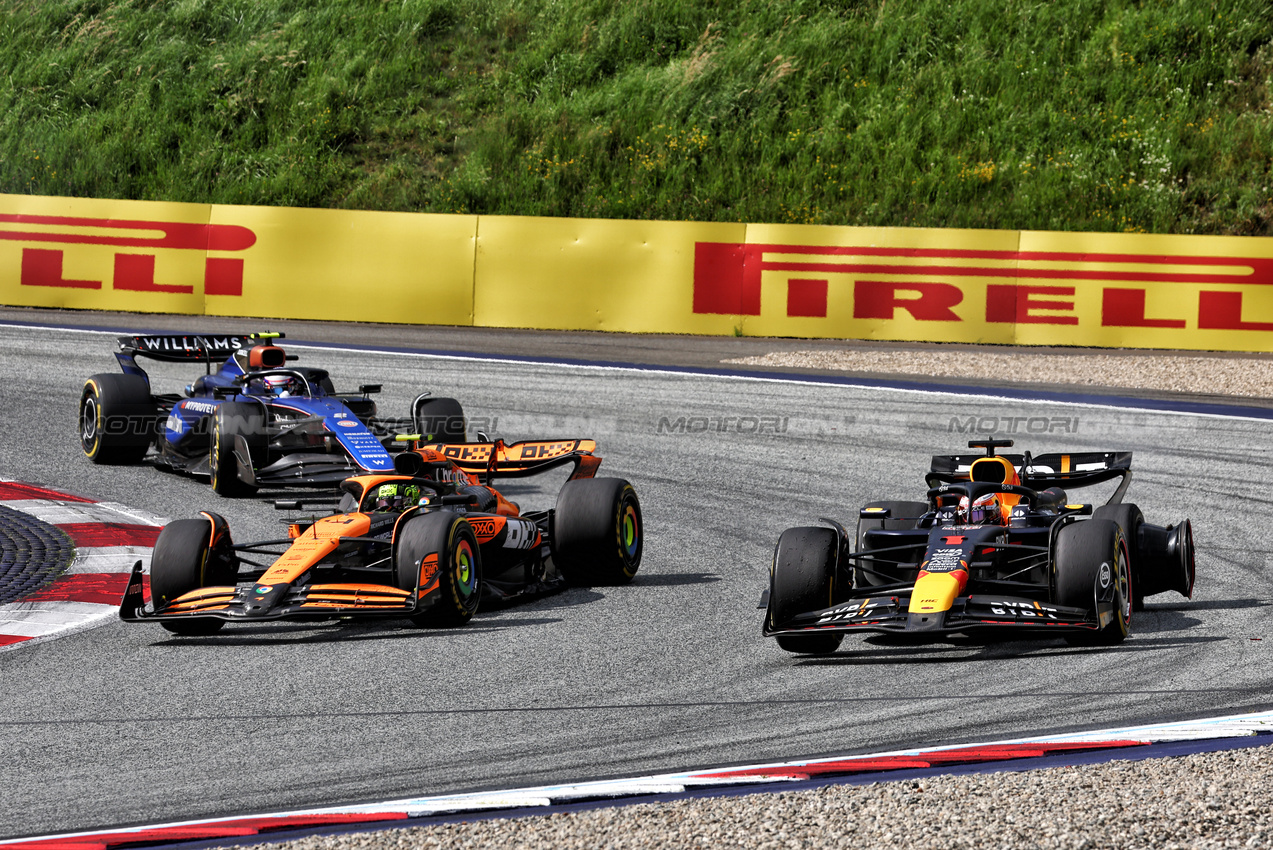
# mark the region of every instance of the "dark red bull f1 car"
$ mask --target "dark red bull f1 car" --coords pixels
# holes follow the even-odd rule
[[[224,517],[205,510],[198,518],[175,520],[161,531],[153,551],[150,576],[151,603],[146,602],[142,562],[136,564],[118,613],[126,622],[156,622],[179,635],[209,635],[229,622],[370,617],[402,617],[421,627],[451,627],[466,624],[484,600],[509,600],[548,592],[563,585],[614,585],[631,581],[640,566],[643,543],[640,504],[632,485],[624,479],[593,477],[600,462],[591,439],[417,446],[395,457],[396,473],[353,477],[341,483],[341,502],[335,514],[291,523],[286,539],[236,544]],[[575,466],[553,509],[524,513],[491,485],[494,478],[533,475],[567,464]],[[302,510],[300,501],[279,502],[278,508]]]
[[[779,537],[772,563],[763,632],[790,653],[819,654],[834,652],[846,633],[863,631],[931,638],[977,632],[1057,634],[1073,642],[1119,643],[1127,636],[1134,611],[1142,609],[1144,597],[1172,591],[1191,598],[1195,575],[1194,543],[1189,519],[1164,527],[1146,523],[1138,506],[1122,501],[1131,479],[1131,452],[1096,452],[1032,455],[996,454],[1012,440],[970,441],[969,448],[984,448],[985,455],[935,456],[928,474],[926,501],[880,501],[862,507],[855,532],[830,519],[825,527],[790,528]],[[1074,503],[1066,490],[1119,480],[1106,505]]]

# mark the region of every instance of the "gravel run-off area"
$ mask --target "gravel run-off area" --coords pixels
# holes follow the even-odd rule
[[[1169,356],[1123,352],[1058,354],[1011,351],[1005,352],[971,351],[959,348],[942,351],[895,348],[876,349],[851,348],[809,351],[777,351],[762,355],[725,360],[729,364],[920,376],[982,380],[1009,379],[1015,382],[1078,385],[1267,398],[1273,397],[1273,370],[1268,355],[1237,356],[1173,354]]]
[[[988,774],[944,776],[858,786],[834,784],[813,790],[693,799],[538,816],[441,824],[338,836],[313,837],[267,846],[281,850],[327,850],[441,848],[562,848],[631,850],[745,847],[757,850],[788,848],[1212,848],[1273,846],[1273,818],[1269,804],[1269,785],[1273,777],[1273,746],[1180,757]]]

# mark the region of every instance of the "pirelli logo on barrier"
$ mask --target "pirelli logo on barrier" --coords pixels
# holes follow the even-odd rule
[[[696,243],[693,292],[693,313],[788,317],[889,321],[905,316],[917,322],[984,323],[990,325],[1098,326],[1105,328],[1273,331],[1273,314],[1254,317],[1244,314],[1244,295],[1273,284],[1273,258],[1144,255],[1140,254],[871,247],[825,247],[789,244]],[[785,287],[785,303],[762,303],[762,283],[778,278]],[[1093,294],[1089,286],[1099,291],[1099,312],[1079,308],[1080,296]],[[851,306],[845,315],[836,316],[830,305],[845,303],[845,294]]]
[[[243,226],[147,220],[127,220],[15,214],[0,214],[0,240],[22,242],[19,283],[21,287],[90,290],[113,290],[129,292],[237,296],[243,295],[244,259],[237,255],[256,244],[256,233]],[[190,251],[204,256],[201,294],[193,283],[164,282],[156,277],[156,259],[160,250]],[[64,272],[68,252],[83,251],[84,246],[107,246],[114,249],[111,264],[92,277],[68,277]]]

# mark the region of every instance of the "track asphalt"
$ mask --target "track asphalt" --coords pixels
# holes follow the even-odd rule
[[[10,773],[0,804],[0,836],[332,807],[343,803],[569,784],[585,778],[659,777],[695,764],[710,769],[1027,737],[1267,709],[1272,682],[1265,652],[1273,539],[1261,494],[1270,460],[1269,424],[1255,404],[1225,416],[1155,412],[1111,393],[1099,401],[1024,401],[1001,386],[920,394],[861,382],[788,383],[796,373],[745,374],[715,361],[808,341],[707,340],[284,323],[306,362],[330,367],[337,379],[383,382],[382,409],[391,416],[422,387],[455,397],[510,438],[551,434],[598,437],[608,472],[635,482],[652,532],[642,572],[628,588],[567,592],[544,602],[479,615],[470,628],[444,633],[352,627],[229,630],[219,639],[173,639],[155,628],[117,623],[0,653],[1,759]],[[1044,416],[1075,423],[1075,429],[1030,440],[1033,451],[1133,448],[1137,473],[1130,493],[1155,523],[1192,516],[1199,541],[1199,592],[1194,601],[1153,601],[1118,651],[1090,651],[1034,641],[1008,646],[967,643],[917,648],[854,640],[832,659],[794,660],[760,637],[756,604],[775,537],[784,527],[849,514],[868,499],[906,496],[920,486],[928,455],[960,449],[954,422],[982,413],[1004,417]],[[99,468],[85,462],[74,440],[74,407],[85,376],[114,369],[110,336],[34,329],[51,325],[130,330],[280,330],[257,321],[19,311],[4,314],[27,327],[0,328],[7,378],[0,395],[6,439],[0,446],[2,474],[128,505],[142,517],[177,517],[222,504],[240,541],[276,535],[276,519],[260,502],[218,503],[204,483],[143,468]],[[783,429],[741,434],[737,421],[776,416]],[[417,353],[447,351],[504,357],[500,365]],[[1221,406],[1218,399],[1147,396],[1141,401]],[[662,427],[684,417],[710,423],[701,433]],[[649,364],[661,371],[599,370],[601,363]],[[412,348],[417,354],[362,354],[359,346]],[[157,368],[156,379],[175,384],[189,376]],[[518,501],[553,495],[528,489]]]

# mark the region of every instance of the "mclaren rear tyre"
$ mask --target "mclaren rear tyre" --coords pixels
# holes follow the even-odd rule
[[[90,376],[83,388],[79,405],[79,427],[82,450],[90,460],[99,464],[135,464],[141,461],[154,440],[158,411],[146,379],[137,375],[107,373]]]
[[[205,518],[175,520],[164,527],[157,539],[152,554],[150,580],[152,602],[156,610],[160,610],[182,595],[202,587],[234,584],[238,568],[228,552],[229,541],[228,530],[223,540],[214,548],[210,542],[214,525]],[[188,620],[161,621],[161,625],[171,633],[184,636],[208,635],[219,631],[226,621],[214,618],[192,618]]]
[[[409,518],[398,533],[394,557],[395,584],[399,589],[414,591],[419,586],[421,599],[437,594],[431,606],[412,616],[413,625],[424,628],[451,628],[466,625],[478,609],[483,588],[483,579],[480,553],[475,534],[467,521],[459,515],[448,511],[435,511]]]
[[[1132,614],[1134,593],[1126,541],[1121,528],[1116,522],[1104,519],[1093,519],[1065,525],[1057,534],[1054,561],[1054,601],[1060,605],[1095,610],[1099,594],[1109,594],[1112,599],[1112,616],[1109,622],[1096,631],[1066,637],[1069,643],[1111,645],[1119,644],[1128,636]]]
[[[568,481],[559,493],[550,533],[553,560],[558,570],[570,584],[578,586],[622,585],[632,581],[640,566],[643,549],[643,523],[640,504],[634,489],[628,481],[616,478],[595,478]]]
[[[263,460],[266,449],[266,416],[262,406],[250,403],[226,402],[220,405],[213,417],[209,462],[212,489],[219,495],[232,498],[251,494],[256,489],[242,480],[238,472],[238,463],[236,455],[236,437],[242,437],[248,449],[248,463],[254,466],[259,460]]]
[[[832,529],[817,527],[798,527],[785,530],[778,540],[771,569],[767,624],[770,629],[779,628],[797,615],[833,606],[844,594],[838,584],[838,536]],[[780,648],[790,653],[819,655],[834,653],[842,641],[843,633],[834,632],[808,635],[778,635],[776,639]]]
[[[866,532],[872,529],[893,528],[913,528],[916,520],[928,512],[928,505],[924,502],[900,501],[881,501],[865,504],[862,509],[881,508],[888,510],[889,519],[859,518],[857,526],[855,551],[860,552],[866,549]],[[894,583],[902,577],[883,575],[879,573],[871,562],[866,560],[855,560],[853,570],[854,586],[860,588]]]
[[[426,397],[417,400],[413,407],[412,416],[414,427],[426,443],[461,443],[467,440],[467,422],[461,403],[454,398],[438,397]]]
[[[1147,567],[1139,544],[1141,527],[1144,523],[1143,515],[1137,505],[1120,503],[1112,505],[1101,505],[1093,511],[1092,518],[1109,520],[1117,523],[1122,531],[1128,550],[1130,572],[1133,578],[1132,587],[1132,611],[1140,611],[1144,609],[1145,583],[1141,581],[1141,571]]]

